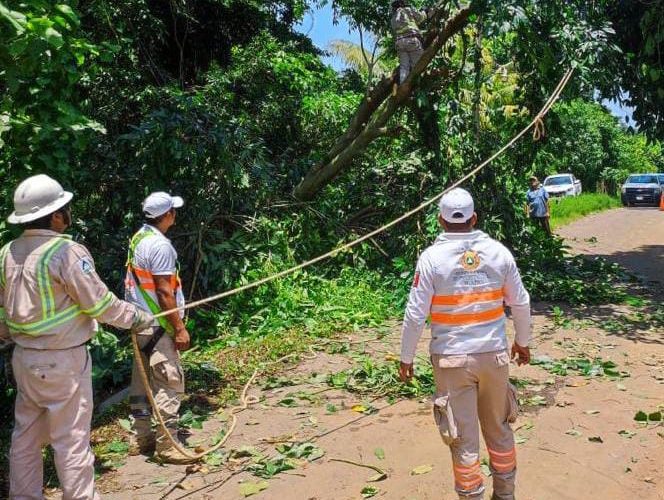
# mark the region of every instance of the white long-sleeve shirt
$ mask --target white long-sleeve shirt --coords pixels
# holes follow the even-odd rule
[[[480,230],[464,233],[445,233],[440,235],[433,244],[422,253],[419,259],[404,318],[402,333],[401,362],[412,363],[427,318],[431,318],[432,339],[429,347],[432,354],[465,354],[497,351],[507,348],[504,305],[511,306],[516,334],[516,342],[523,347],[527,347],[530,337],[530,297],[523,284],[513,256],[507,248]]]

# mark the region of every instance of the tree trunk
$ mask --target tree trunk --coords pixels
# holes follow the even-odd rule
[[[366,150],[367,146],[377,138],[386,135],[389,131],[385,126],[397,110],[406,104],[419,77],[426,69],[445,43],[453,36],[462,31],[467,24],[473,5],[460,10],[453,18],[448,21],[442,31],[438,27],[442,11],[435,13],[432,19],[432,26],[426,36],[424,43],[424,53],[406,80],[399,86],[395,97],[390,93],[396,74],[381,80],[367,95],[360,104],[347,130],[320,162],[309,171],[294,190],[294,197],[303,200],[312,199],[321,189],[336,177],[339,173],[350,165],[353,159]]]

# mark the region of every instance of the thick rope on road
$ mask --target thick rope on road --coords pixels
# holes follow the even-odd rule
[[[543,131],[543,118],[559,98],[570,79],[574,71],[571,67],[563,76],[542,108],[535,116],[532,121],[500,149],[461,178],[440,193],[386,224],[352,241],[319,256],[285,270],[239,287],[157,314],[155,318],[166,316],[173,313],[193,308],[231,296],[262,285],[288,275],[334,256],[376,236],[438,201],[443,195],[462,184],[472,177],[514,145],[519,140],[531,129],[535,127],[535,134],[533,138],[537,140]],[[237,421],[236,413],[256,402],[256,398],[247,395],[248,389],[259,373],[258,367],[243,388],[239,405],[231,409],[231,417],[232,421],[228,431],[219,443],[200,453],[191,453],[172,437],[165,424],[152,393],[147,375],[136,337],[136,333],[132,332],[132,342],[134,354],[148,399],[161,429],[175,448],[186,457],[197,460],[219,449],[227,440],[235,428]],[[292,354],[273,362],[277,363],[296,355]]]

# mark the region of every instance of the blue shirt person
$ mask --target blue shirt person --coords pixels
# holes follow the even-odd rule
[[[527,208],[530,218],[540,226],[550,235],[552,234],[549,223],[549,209],[548,202],[549,196],[545,189],[541,186],[537,177],[534,176],[530,178],[530,189],[526,192]]]

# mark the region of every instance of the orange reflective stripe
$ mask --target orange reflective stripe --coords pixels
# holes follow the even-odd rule
[[[514,455],[515,457],[516,453],[516,449],[512,447],[512,449],[506,452],[498,452],[491,449],[488,449],[488,451],[491,456],[504,457],[510,457]]]
[[[492,467],[497,471],[497,472],[502,473],[510,472],[514,470],[516,466],[516,462],[514,461],[507,464],[497,464],[493,462],[491,462]]]
[[[141,279],[147,279],[152,280],[152,273],[146,270],[134,267],[133,266],[133,270],[137,276]]]
[[[505,314],[502,306],[485,311],[473,313],[449,313],[431,312],[431,322],[435,324],[456,325],[465,325],[493,321],[499,319]]]
[[[455,472],[457,471],[462,473],[467,472],[478,472],[480,468],[480,463],[478,460],[476,463],[469,466],[464,466],[453,464],[453,468]]]
[[[503,299],[504,295],[502,289],[496,290],[464,294],[448,295],[435,295],[432,300],[432,305],[441,305],[454,306],[465,305],[474,303],[491,301]]]
[[[463,482],[458,480],[455,481],[457,489],[464,490],[472,490],[482,485],[483,484],[483,480],[481,476],[480,476],[470,481]]]
[[[516,467],[516,450],[517,449],[513,448],[506,452],[498,452],[489,448],[488,450],[490,457],[490,461],[491,465],[496,471],[501,473],[510,472]]]

